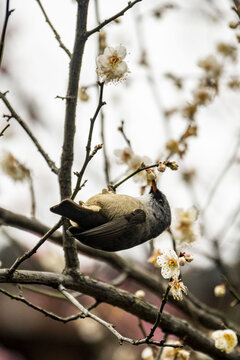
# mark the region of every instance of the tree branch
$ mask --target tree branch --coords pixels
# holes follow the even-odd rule
[[[165,289],[159,280],[158,276],[157,276],[122,258],[116,254],[94,249],[77,242],[77,250],[86,255],[107,263],[122,272],[127,274],[129,278],[133,279],[158,295],[164,293]],[[173,304],[187,315],[193,317],[205,327],[209,329],[223,329],[227,327],[235,329],[235,325],[227,321],[224,315],[202,303],[189,292],[187,297],[184,297],[183,301],[177,302],[170,298],[169,302]],[[44,235],[49,229],[49,228],[37,220],[28,218],[19,214],[15,214],[0,207],[0,223],[18,228],[24,230],[31,231],[35,233]],[[62,245],[62,234],[57,231],[50,236],[51,240],[60,245]]]
[[[7,269],[0,269],[0,283],[38,284],[58,288],[60,284],[65,288],[77,291],[93,297],[99,301],[108,303],[108,304],[119,307],[126,311],[131,313],[147,322],[154,323],[158,314],[158,310],[156,307],[145,301],[136,297],[132,294],[124,290],[115,288],[114,286],[91,278],[87,276],[80,275],[77,277],[73,278],[69,275],[57,274],[45,272],[25,271],[17,271],[10,277]],[[171,333],[183,339],[185,344],[188,345],[197,351],[203,352],[214,358],[229,360],[235,360],[239,359],[239,354],[235,353],[227,354],[222,352],[215,347],[213,342],[207,336],[203,335],[200,331],[193,327],[186,321],[177,318],[166,313],[163,313],[161,319],[161,327],[164,332]]]
[[[100,83],[99,82],[100,90],[99,95],[99,99],[97,107],[93,117],[90,120],[90,125],[87,143],[86,147],[86,151],[85,160],[83,164],[82,168],[78,174],[76,171],[75,175],[77,175],[77,182],[75,188],[71,197],[71,200],[75,198],[81,186],[82,178],[88,164],[92,158],[94,154],[90,154],[91,150],[91,144],[93,132],[95,121],[101,109],[105,104],[105,102],[103,102],[103,96],[104,82]]]
[[[46,21],[52,30],[58,42],[60,47],[66,52],[70,59],[71,59],[71,53],[68,49],[63,43],[60,36],[50,21],[42,5],[40,0],[36,0],[41,9],[42,12],[44,16]]]
[[[116,14],[109,18],[104,21],[96,27],[93,29],[87,32],[87,37],[88,37],[95,33],[99,31],[105,26],[116,19],[124,15],[126,11],[127,11],[131,8],[136,4],[139,2],[143,1],[141,0],[136,0],[132,2],[130,1],[129,1],[127,6],[122,10]]]
[[[45,160],[52,172],[53,172],[58,175],[58,170],[55,164],[41,146],[38,141],[22,118],[18,115],[9,102],[6,97],[6,93],[4,93],[0,92],[0,97],[10,112],[12,118],[13,117],[25,131],[33,142]]]
[[[10,0],[6,0],[6,7],[5,18],[3,28],[1,35],[0,44],[0,67],[1,67],[3,55],[4,50],[4,46],[6,33],[8,21],[11,14],[14,10],[9,10],[10,2]]]
[[[61,158],[61,164],[59,174],[59,180],[61,196],[61,200],[71,196],[71,178],[72,174],[73,152],[75,132],[75,123],[77,100],[78,87],[82,62],[83,53],[85,45],[87,39],[86,35],[87,13],[89,0],[78,0],[77,21],[74,47],[72,57],[70,62],[69,77],[68,87],[66,99],[66,107],[64,129],[64,136],[62,153]]]
[[[75,40],[73,52],[70,63],[68,87],[66,99],[66,107],[64,129],[64,136],[61,159],[61,164],[59,172],[59,180],[61,199],[64,199],[71,196],[72,190],[72,181],[71,179],[72,175],[73,153],[75,133],[75,122],[78,90],[83,53],[85,45],[87,39],[86,32],[87,16],[89,0],[78,0],[77,20],[76,27]],[[64,226],[63,241],[63,245],[65,260],[65,271],[78,271],[79,266],[79,262],[77,254],[75,238],[74,239],[67,235],[66,230],[66,225]]]
[[[40,307],[33,304],[22,296],[13,295],[5,290],[0,288],[0,293],[4,294],[5,295],[14,300],[19,301],[32,308],[37,311],[54,320],[56,320],[65,323],[75,320],[82,317],[82,313],[81,313],[67,317],[61,317]]]
[[[0,135],[0,137],[3,136],[8,127],[10,127],[10,124],[8,124],[1,130]]]
[[[63,221],[61,218],[48,232],[44,235],[32,249],[26,252],[21,257],[17,258],[13,265],[10,267],[9,271],[9,275],[12,275],[14,272],[19,266],[19,265],[27,259],[31,257],[46,240],[62,225]]]

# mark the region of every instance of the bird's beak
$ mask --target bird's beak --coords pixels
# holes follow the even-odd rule
[[[156,193],[157,189],[156,183],[155,180],[152,180],[152,185],[151,186],[154,193]]]

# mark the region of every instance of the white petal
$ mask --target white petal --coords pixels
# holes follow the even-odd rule
[[[122,59],[124,59],[126,56],[126,48],[123,46],[121,45],[115,48],[115,49],[117,52],[118,56]]]
[[[100,67],[107,67],[109,66],[108,61],[108,57],[107,57],[104,55],[99,55],[97,58],[97,66]]]
[[[110,48],[109,46],[105,48],[104,52],[104,56],[108,57],[113,55],[115,51],[115,48],[111,47]]]
[[[187,210],[188,214],[189,214],[189,218],[193,221],[195,221],[197,219],[198,215],[198,210],[193,206]]]

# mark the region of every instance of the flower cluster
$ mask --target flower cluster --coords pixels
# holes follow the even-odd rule
[[[172,281],[169,281],[170,291],[174,299],[180,300],[184,299],[183,298],[182,292],[183,293],[187,294],[187,288],[178,278],[180,274],[180,259],[177,255],[175,251],[171,249],[167,249],[169,250],[164,250],[162,254],[158,256],[156,262],[156,266],[161,267],[161,272],[162,276],[166,279],[170,279]]]
[[[156,249],[148,260],[148,262],[153,264],[156,267],[161,267],[161,274],[164,278],[169,280],[170,291],[174,299],[180,300],[184,299],[182,293],[187,294],[187,288],[179,278],[180,272],[180,266],[183,266],[187,262],[193,261],[193,256],[190,254],[186,254],[185,252],[181,252],[178,258],[177,253],[172,249],[166,249],[162,251],[158,249]]]
[[[1,166],[4,173],[10,177],[15,181],[23,181],[28,178],[29,178],[30,174],[30,171],[22,164],[10,153],[5,153],[1,160]]]
[[[198,237],[200,233],[200,229],[199,224],[195,222],[197,220],[198,216],[198,212],[196,208],[194,207],[190,207],[190,208],[186,210],[180,209],[176,209],[176,220],[174,225],[173,223],[172,229],[174,237],[179,243],[191,243],[195,241]]]
[[[229,353],[233,351],[233,350],[236,346],[238,342],[237,339],[237,337],[234,331],[230,329],[225,329],[227,330],[218,330],[213,332],[211,336],[212,338],[215,342],[215,346],[216,348],[226,352],[227,353]]]
[[[112,82],[116,82],[123,78],[128,72],[128,67],[125,61],[122,60],[126,57],[126,48],[121,45],[116,47],[106,47],[103,53],[97,57],[97,67],[96,71],[101,80],[107,83]]]
[[[174,170],[178,170],[178,165],[175,161],[169,162],[171,161],[165,161],[163,162],[159,162],[158,168],[157,168],[159,172],[164,172],[168,166],[168,168],[171,168],[169,169],[176,171]]]

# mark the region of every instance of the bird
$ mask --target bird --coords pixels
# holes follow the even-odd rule
[[[155,180],[153,179],[149,193],[138,197],[134,197],[127,195],[119,194],[103,189],[102,193],[93,196],[84,203],[78,204],[69,198],[65,199],[58,204],[50,208],[51,212],[60,215],[69,219],[71,225],[67,230],[69,234],[84,244],[95,249],[113,252],[128,249],[136,246],[156,237],[169,227],[171,223],[171,210],[166,196],[157,188]]]

